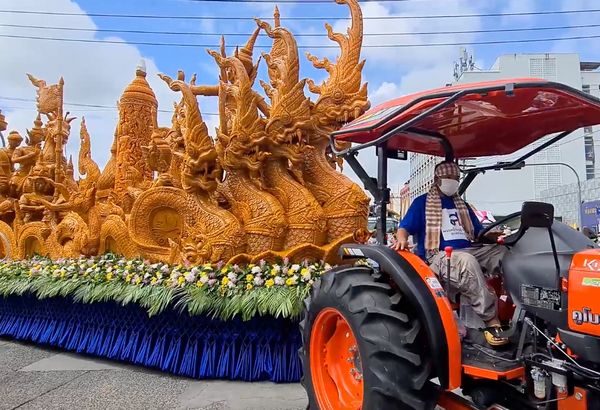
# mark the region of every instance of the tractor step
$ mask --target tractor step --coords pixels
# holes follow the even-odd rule
[[[496,380],[505,379],[513,379],[523,376],[524,368],[521,362],[512,358],[512,352],[492,349],[483,345],[469,344],[463,344],[462,349],[462,354],[463,372],[467,375],[483,378]]]

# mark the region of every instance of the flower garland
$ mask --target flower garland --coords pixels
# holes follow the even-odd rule
[[[246,321],[257,315],[290,318],[298,318],[302,310],[302,303],[314,281],[332,267],[327,263],[291,263],[286,259],[277,264],[263,261],[245,266],[217,264],[206,264],[198,266],[171,265],[163,263],[153,263],[140,259],[126,259],[113,254],[107,254],[98,257],[54,260],[37,256],[27,260],[11,261],[0,261],[0,296],[21,295],[28,292],[42,298],[61,296],[73,298],[76,302],[89,303],[104,301],[112,301],[123,304],[138,303],[147,310],[149,315],[158,314],[170,306],[187,312],[191,315],[207,314],[225,321],[240,315]]]

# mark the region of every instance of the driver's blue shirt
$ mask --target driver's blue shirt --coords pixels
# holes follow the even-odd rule
[[[415,253],[423,259],[425,259],[425,249],[424,244],[425,240],[426,216],[425,210],[427,193],[414,199],[406,214],[400,222],[399,227],[405,229],[413,238],[416,244]],[[445,240],[442,234],[440,234],[440,249],[444,249],[447,246],[451,246],[455,249],[463,249],[471,246],[473,244],[468,240],[459,239],[457,240]],[[467,205],[474,229],[475,238],[482,229],[482,225],[472,210],[470,206]],[[455,210],[455,206],[452,197],[441,195],[442,209]]]

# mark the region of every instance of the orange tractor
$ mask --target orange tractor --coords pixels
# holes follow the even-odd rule
[[[446,286],[417,255],[404,251],[398,253],[385,245],[385,217],[390,195],[387,186],[387,159],[405,157],[408,151],[439,156],[449,160],[527,152],[515,160],[466,170],[458,192],[462,193],[479,173],[494,170],[511,169],[580,128],[600,123],[600,100],[565,85],[537,79],[517,79],[444,88],[400,98],[376,107],[332,135],[332,150],[347,161],[374,197],[379,218],[378,245],[355,244],[342,246],[341,256],[350,262],[324,275],[310,293],[301,327],[303,346],[300,352],[310,409],[431,409],[437,406],[446,409],[600,409],[600,249],[581,233],[554,219],[553,205],[537,202],[524,202],[521,211],[495,222],[479,236],[503,225],[518,226],[502,243],[508,249],[494,288],[499,297],[501,317],[505,326],[501,335],[510,339],[508,347],[497,349],[460,337],[455,302],[448,299]],[[378,160],[378,178],[371,178],[357,160],[357,151],[375,146]],[[337,152],[335,142],[353,142],[353,147]],[[368,266],[351,263],[358,258],[370,260]]]

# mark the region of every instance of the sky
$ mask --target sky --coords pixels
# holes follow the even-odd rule
[[[218,70],[205,48],[217,48],[220,34],[225,32],[229,53],[237,45],[243,45],[256,26],[252,17],[271,18],[275,2],[212,2],[193,0],[85,0],[78,1],[60,0],[1,0],[0,5],[0,107],[9,122],[9,130],[17,129],[23,136],[35,118],[35,89],[25,77],[28,72],[53,84],[63,75],[65,82],[65,102],[114,107],[126,85],[133,79],[136,67],[141,59],[145,60],[149,81],[159,101],[159,125],[169,126],[173,101],[180,99],[155,74],[163,73],[173,76],[181,69],[189,76],[196,72],[200,84],[217,84]],[[599,9],[599,2],[591,0],[407,0],[361,2],[365,20],[363,57],[367,60],[362,79],[367,82],[372,105],[412,92],[442,86],[453,80],[453,67],[462,44],[474,55],[477,69],[489,69],[498,55],[531,52],[577,52],[583,60],[600,60],[600,42],[597,38],[562,41],[557,40],[525,43],[477,44],[472,43],[589,36],[600,36],[599,12],[515,16],[422,18],[423,16],[537,12]],[[302,53],[308,51],[320,57],[334,58],[338,49],[321,47],[336,45],[325,37],[324,20],[293,20],[299,17],[326,17],[336,31],[346,31],[348,8],[335,3],[317,4],[307,2],[287,3],[279,1],[282,24],[296,34]],[[67,148],[77,162],[79,121],[84,115],[92,140],[92,155],[102,168],[108,159],[117,119],[117,108],[87,107],[68,105],[64,108],[77,116]],[[218,123],[216,98],[203,97],[198,100],[207,124],[212,131]],[[389,183],[394,190],[408,179],[408,162],[396,161],[390,166]],[[88,15],[102,14],[227,17],[229,19],[111,18]],[[320,82],[325,76],[302,56],[301,76]],[[87,43],[25,39],[6,36],[27,36],[112,41],[113,43]],[[112,32],[106,30],[133,30],[208,33],[212,35],[177,35]],[[358,157],[370,173],[375,174],[375,156],[373,152],[364,152]],[[68,16],[8,13],[12,10],[66,12],[84,15]],[[140,45],[139,42],[181,43],[194,45],[186,47]],[[268,51],[271,41],[262,33],[256,51]],[[85,31],[14,27],[14,25],[78,28]],[[494,30],[545,28],[556,27],[551,30],[507,32],[484,32]],[[404,19],[379,19],[386,16],[402,16]],[[267,80],[263,63],[259,76]],[[452,43],[446,46],[430,46],[436,43]],[[357,179],[346,166],[345,172]],[[466,30],[471,33],[446,33]],[[442,31],[446,34],[426,34]]]

